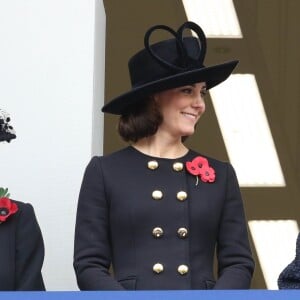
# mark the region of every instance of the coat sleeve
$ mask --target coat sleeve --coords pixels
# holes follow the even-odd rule
[[[109,273],[109,269],[111,262],[111,245],[109,235],[109,224],[108,201],[105,195],[105,187],[99,158],[93,157],[87,167],[84,176],[79,196],[76,221],[74,251],[74,267],[78,285],[81,290],[125,290]]]
[[[219,232],[217,248],[218,268],[218,279],[214,288],[215,289],[249,289],[254,268],[254,264],[248,239],[248,235],[247,226],[241,194],[235,172],[232,166],[228,163],[227,178],[227,188],[225,201],[221,220],[219,228]]]
[[[44,284],[41,271],[44,258],[44,245],[41,231],[36,218],[33,207],[29,204],[23,204],[19,219],[17,226],[16,237],[15,271],[16,277],[15,290],[26,291],[41,291],[45,290]]]

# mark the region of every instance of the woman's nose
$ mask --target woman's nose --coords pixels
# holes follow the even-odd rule
[[[205,110],[205,102],[202,95],[197,95],[199,96],[196,96],[192,104],[193,107],[198,109],[202,111],[203,110]]]

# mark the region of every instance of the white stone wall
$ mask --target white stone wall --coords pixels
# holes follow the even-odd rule
[[[43,273],[47,290],[76,290],[77,286],[72,265],[75,216],[78,194],[85,167],[92,154],[101,154],[103,122],[100,110],[103,104],[104,80],[104,57],[105,15],[102,0],[0,0],[0,107],[10,113],[17,136],[10,144],[0,143],[0,186],[8,187],[13,199],[31,203],[34,207],[44,238],[46,251]]]

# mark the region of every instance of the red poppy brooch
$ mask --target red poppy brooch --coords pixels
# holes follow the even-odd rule
[[[211,183],[215,181],[215,170],[211,167],[209,166],[208,161],[207,159],[201,156],[197,156],[191,161],[186,162],[186,167],[189,173],[196,176],[196,185],[198,185],[198,178],[200,178],[203,182],[207,182]]]
[[[6,189],[0,188],[0,224],[6,221],[7,218],[18,211],[18,207],[16,203],[12,202],[9,198],[8,190]]]

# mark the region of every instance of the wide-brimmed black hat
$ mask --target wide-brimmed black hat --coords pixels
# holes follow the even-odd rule
[[[16,138],[16,136],[15,132],[13,128],[10,124],[11,119],[10,118],[9,114],[3,110],[0,109],[0,142],[7,141],[5,142],[10,142],[11,140]]]
[[[131,90],[113,99],[103,106],[102,111],[109,113],[120,115],[124,114],[129,111],[131,106],[137,102],[143,100],[148,96],[154,93],[165,90],[199,82],[206,82],[207,89],[214,87],[228,78],[237,64],[237,60],[231,61],[216,65],[207,67],[203,64],[206,52],[206,38],[204,33],[200,27],[195,23],[191,22],[186,22],[180,26],[177,32],[165,25],[157,25],[150,28],[146,33],[144,39],[144,44],[145,48],[137,53],[130,59],[128,64],[132,87]],[[163,30],[169,32],[174,38],[166,40],[150,45],[149,38],[155,30]],[[184,37],[184,31],[189,28],[195,33],[197,37]]]

